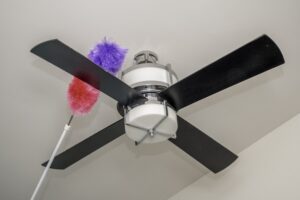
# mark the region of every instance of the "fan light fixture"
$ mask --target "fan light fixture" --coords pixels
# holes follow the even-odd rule
[[[176,138],[176,132],[178,127],[177,122],[177,118],[175,109],[158,95],[159,93],[178,81],[177,76],[169,64],[165,66],[157,63],[158,59],[157,55],[153,52],[149,51],[142,51],[135,55],[134,60],[134,65],[122,72],[121,79],[130,86],[135,89],[148,99],[145,101],[137,101],[123,107],[124,120],[126,133],[128,136],[138,144],[142,143],[154,143],[164,141],[170,138]]]

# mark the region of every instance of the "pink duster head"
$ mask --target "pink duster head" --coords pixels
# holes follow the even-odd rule
[[[93,106],[97,101],[98,97],[100,93],[99,90],[98,90],[86,83],[75,77],[73,77],[68,89],[68,95],[67,95],[69,106],[72,111],[74,115],[82,115],[86,114],[91,110]]]

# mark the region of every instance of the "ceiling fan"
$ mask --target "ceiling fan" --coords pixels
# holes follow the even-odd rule
[[[193,103],[236,84],[280,65],[284,63],[284,58],[278,47],[267,35],[263,35],[211,64],[203,68],[182,80],[178,80],[176,75],[169,65],[158,64],[158,56],[152,51],[143,51],[137,54],[134,59],[134,65],[121,73],[121,80],[105,71],[85,57],[58,40],[52,40],[41,43],[31,49],[31,52],[87,83],[111,97],[118,102],[117,109],[123,118],[91,136],[67,150],[56,156],[50,168],[61,169],[66,168],[125,133],[138,145],[142,143],[153,143],[168,140],[215,173],[219,172],[231,164],[237,158],[235,154],[177,115],[177,111]],[[46,161],[43,166],[47,165]]]

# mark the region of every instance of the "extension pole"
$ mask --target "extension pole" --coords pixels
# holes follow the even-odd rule
[[[34,200],[45,178],[47,174],[49,169],[53,162],[56,154],[60,147],[67,133],[70,129],[71,127],[70,125],[73,118],[73,115],[71,115],[71,116],[68,123],[66,124],[65,124],[63,132],[60,137],[55,147],[47,164],[45,168],[33,193],[30,200]]]

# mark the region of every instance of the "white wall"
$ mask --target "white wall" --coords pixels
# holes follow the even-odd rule
[[[184,189],[169,200],[197,200],[201,199],[210,200],[281,200],[300,200],[300,114],[282,125],[244,151],[240,153],[238,161],[230,167],[221,173],[216,175],[212,174],[208,174],[201,178],[197,181]]]

